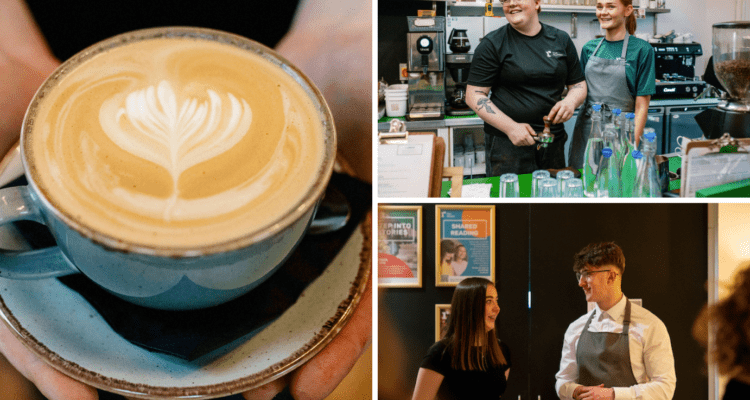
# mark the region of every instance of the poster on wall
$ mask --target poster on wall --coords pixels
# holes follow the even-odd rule
[[[435,342],[439,341],[442,337],[442,333],[446,330],[451,311],[451,304],[436,304],[435,309]]]
[[[378,283],[379,287],[411,287],[418,288],[422,286],[422,242],[421,238],[422,206],[395,206],[379,205],[378,210]]]
[[[494,282],[495,228],[495,205],[436,205],[436,270],[436,286],[456,286],[460,281],[469,277],[483,277]]]

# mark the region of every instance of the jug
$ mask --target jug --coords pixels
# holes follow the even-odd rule
[[[454,53],[466,53],[471,49],[471,45],[469,41],[467,33],[467,29],[456,29],[454,28],[451,33],[449,37],[449,44],[450,50]]]

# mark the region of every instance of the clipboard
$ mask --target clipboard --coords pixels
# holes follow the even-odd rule
[[[445,141],[432,132],[406,132],[404,121],[392,120],[389,132],[379,133],[378,142],[378,191],[379,197],[439,197],[441,185],[444,155],[446,150]]]
[[[750,178],[750,138],[736,139],[725,133],[721,138],[710,140],[691,140],[684,145],[681,156],[681,178],[680,197],[695,197],[698,190],[735,182]]]

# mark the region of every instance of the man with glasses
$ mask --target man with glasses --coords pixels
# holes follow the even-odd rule
[[[631,303],[624,295],[621,288],[625,259],[621,248],[613,242],[590,244],[576,254],[574,260],[575,279],[584,292],[587,301],[596,303],[593,310],[579,318],[570,325],[565,333],[560,370],[556,375],[556,390],[561,400],[574,399],[592,400],[607,399],[669,400],[673,397],[676,381],[673,356],[669,335],[665,326],[661,320],[643,307]]]
[[[569,120],[585,99],[587,94],[585,78],[575,46],[567,33],[549,25],[541,23],[538,15],[541,10],[540,0],[502,0],[502,5],[507,24],[488,34],[480,41],[474,53],[467,83],[466,103],[485,122],[484,129],[486,172],[487,176],[499,176],[506,173],[527,174],[539,169],[565,169],[564,149],[567,138],[563,123]],[[536,134],[544,129],[544,117],[552,120],[551,133],[555,135],[554,142],[545,148],[538,148],[535,141]],[[561,95],[567,86],[568,91],[564,100]]]

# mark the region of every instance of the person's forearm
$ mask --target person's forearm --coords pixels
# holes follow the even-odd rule
[[[641,137],[647,121],[648,115],[648,110],[651,96],[636,96],[635,112],[635,125],[634,129],[635,143],[639,143]]]
[[[509,132],[517,123],[501,111],[493,104],[488,95],[489,93],[481,88],[474,87],[469,85],[467,88],[467,96],[466,101],[470,108],[485,122],[505,133]]]
[[[568,86],[568,92],[564,100],[564,101],[568,102],[573,105],[573,108],[576,109],[582,105],[585,100],[587,96],[587,85],[585,81],[583,81],[573,85]]]

